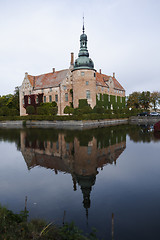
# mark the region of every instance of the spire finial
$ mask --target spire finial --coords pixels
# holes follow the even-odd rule
[[[83,35],[85,30],[84,25],[84,12],[83,14]]]

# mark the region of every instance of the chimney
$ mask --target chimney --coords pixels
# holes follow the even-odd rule
[[[55,68],[53,68],[53,73],[55,73]]]
[[[75,53],[71,52],[71,60],[70,65],[74,65],[74,54]]]
[[[115,78],[115,72],[113,72],[113,78]]]
[[[99,73],[101,74],[101,69],[99,69]]]

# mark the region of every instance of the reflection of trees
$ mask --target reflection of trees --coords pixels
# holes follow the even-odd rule
[[[22,130],[18,129],[6,129],[0,128],[0,141],[4,141],[14,143],[16,144],[18,150],[20,150],[20,131]]]
[[[153,130],[153,126],[151,125],[130,125],[128,128],[128,134],[130,138],[130,140],[134,141],[135,142],[145,142],[143,143],[147,142],[150,143],[148,142],[155,141],[153,142],[159,141],[157,135],[158,134],[155,134]]]

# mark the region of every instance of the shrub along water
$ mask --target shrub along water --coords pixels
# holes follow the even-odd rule
[[[16,214],[9,210],[5,207],[0,206],[0,234],[1,238],[0,239],[6,239],[18,240],[16,239],[27,240],[31,239],[38,240],[99,240],[96,236],[94,231],[90,233],[87,237],[83,235],[81,231],[72,223],[68,224],[66,223],[61,226],[56,226],[55,224],[51,223],[47,223],[43,220],[39,219],[35,219],[30,221],[27,221],[28,214],[28,210],[21,211],[20,214]]]

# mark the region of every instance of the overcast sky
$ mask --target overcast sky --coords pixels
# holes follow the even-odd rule
[[[15,87],[21,85],[26,71],[32,75],[39,75],[45,73],[51,72],[53,67],[57,70],[68,68],[70,63],[70,53],[74,52],[76,59],[79,51],[79,39],[82,32],[83,12],[85,17],[85,31],[88,37],[88,49],[96,70],[102,69],[102,73],[112,75],[115,71],[117,79],[126,90],[127,95],[135,91],[160,91],[160,0],[57,0],[0,0],[0,95],[5,95],[14,92]]]

